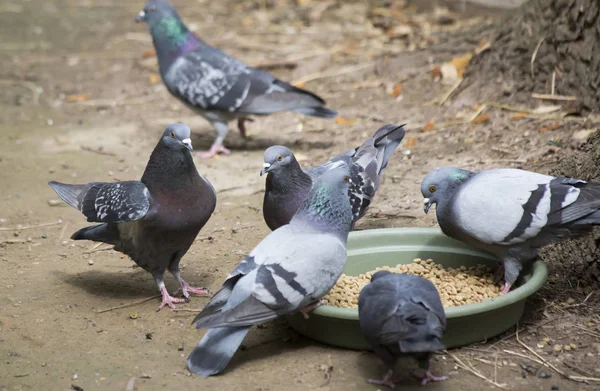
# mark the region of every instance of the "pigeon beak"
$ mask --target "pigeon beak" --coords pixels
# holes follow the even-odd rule
[[[182,142],[186,147],[188,149],[192,152],[193,152],[193,150],[192,143],[190,138],[185,138],[187,139],[183,139]]]
[[[138,14],[135,20],[137,24],[138,23],[145,21],[145,15],[146,15],[144,10],[141,10]]]
[[[264,174],[269,172],[269,167],[270,169],[271,165],[272,164],[264,162],[266,163],[263,163],[263,168],[260,172],[260,176],[264,175]]]
[[[425,198],[424,201],[424,212],[427,214],[433,202],[428,198]]]

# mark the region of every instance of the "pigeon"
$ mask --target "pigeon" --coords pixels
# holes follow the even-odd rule
[[[181,122],[167,127],[150,157],[141,181],[126,181],[110,183],[96,182],[80,185],[65,184],[53,181],[48,183],[63,201],[82,212],[89,222],[99,222],[100,224],[83,228],[72,235],[72,240],[90,240],[115,245],[114,249],[130,256],[135,263],[152,274],[162,295],[161,309],[166,305],[174,309],[174,303],[187,302],[191,294],[208,295],[207,289],[191,287],[181,276],[179,269],[180,260],[189,249],[200,230],[209,219],[216,206],[216,194],[211,184],[198,173],[193,161],[189,127]],[[176,279],[184,299],[172,297],[166,290],[163,277],[166,268]]]
[[[219,153],[229,154],[231,152],[222,145],[228,130],[228,122],[237,118],[240,132],[246,138],[245,122],[252,115],[266,115],[278,112],[289,111],[322,118],[334,118],[338,113],[325,107],[326,102],[317,95],[284,82],[265,72],[251,67],[239,60],[209,45],[194,35],[182,21],[173,6],[167,0],[149,0],[136,18],[137,22],[147,21],[157,54],[160,74],[165,85],[170,93],[210,122],[216,131],[217,136],[209,151],[198,155],[207,158]]]
[[[436,204],[437,219],[441,229],[448,236],[495,255],[501,264],[497,274],[497,283],[504,274],[503,294],[508,292],[517,279],[524,265],[529,266],[538,256],[539,248],[566,238],[579,236],[590,231],[592,226],[600,224],[600,184],[571,178],[557,177],[516,169],[499,168],[476,172],[451,167],[434,170],[425,177],[421,184],[421,191],[425,200],[424,210],[426,214],[432,204]]]
[[[416,358],[421,369],[425,370],[424,376],[416,375],[423,385],[431,381],[445,381],[447,376],[435,376],[430,372],[429,363],[432,353],[444,349],[441,339],[446,326],[446,318],[439,294],[433,283],[423,277],[406,274],[394,274],[384,269],[373,274],[370,282],[360,291],[358,305],[360,329],[375,353],[388,367],[388,371],[382,380],[368,379],[368,383],[387,386],[394,389],[395,385],[392,379],[394,366],[398,357],[406,355]]]
[[[346,259],[346,244],[352,221],[352,215],[347,193],[350,180],[348,166],[341,166],[324,174],[316,184],[311,193],[289,223],[272,232],[260,242],[226,279],[219,291],[213,296],[209,303],[193,321],[198,329],[209,329],[187,360],[188,370],[206,377],[221,373],[225,368],[252,326],[298,310],[306,316],[309,312],[326,303],[320,300],[335,284],[342,272]]]
[[[350,176],[352,180],[348,194],[352,205],[353,217],[354,222],[363,217],[378,188],[380,178],[391,156],[402,140],[405,134],[404,125],[395,125],[389,124],[380,128],[373,137],[369,138],[359,147],[348,151],[318,166],[303,170],[300,166],[293,153],[287,148],[279,145],[268,148],[264,154],[264,162],[261,175],[267,173],[265,194],[263,202],[263,214],[265,221],[270,229],[274,230],[290,221],[295,212],[307,197],[312,187],[312,183],[325,173],[341,164],[346,164],[350,166]]]

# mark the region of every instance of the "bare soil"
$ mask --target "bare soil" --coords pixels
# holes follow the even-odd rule
[[[145,52],[153,47],[145,27],[132,22],[142,6],[140,2],[84,2],[65,0],[19,2],[10,0],[0,5],[0,253],[0,390],[125,390],[129,382],[137,390],[194,389],[217,390],[376,390],[363,379],[383,375],[384,367],[371,353],[335,349],[296,335],[282,319],[252,330],[224,375],[206,379],[189,374],[184,361],[203,333],[189,327],[195,311],[157,311],[159,299],[98,314],[101,310],[150,297],[158,293],[151,277],[125,257],[96,243],[68,240],[71,233],[87,224],[78,211],[58,202],[47,181],[78,182],[139,179],[150,153],[166,124],[183,120],[194,130],[193,143],[197,150],[208,148],[215,135],[208,124],[170,97],[156,77],[155,59]],[[436,226],[434,214],[423,215],[419,181],[430,169],[452,164],[474,170],[506,166],[548,172],[573,152],[598,125],[596,118],[513,117],[517,113],[487,105],[488,120],[469,124],[479,98],[473,93],[441,105],[431,102],[447,93],[449,86],[433,80],[431,68],[452,58],[451,51],[419,49],[437,41],[440,35],[490,21],[474,14],[440,13],[439,9],[412,10],[397,4],[396,8],[360,2],[218,2],[174,1],[184,19],[203,38],[254,65],[262,65],[289,81],[311,76],[304,86],[323,96],[346,120],[337,122],[284,114],[258,119],[249,125],[250,140],[243,140],[234,128],[226,140],[232,156],[196,161],[199,171],[213,183],[218,193],[217,210],[182,262],[182,272],[190,282],[215,290],[238,261],[269,232],[262,219],[262,150],[273,144],[287,144],[307,166],[358,144],[385,122],[409,123],[405,147],[393,156],[376,199],[357,229]],[[600,298],[594,280],[582,277],[556,259],[550,263],[550,282],[530,300],[519,333],[520,340],[565,374],[600,378]],[[573,382],[544,366],[515,339],[513,329],[501,338],[434,357],[432,371],[451,375],[444,384],[427,384],[427,390],[478,390],[496,388],[481,376],[513,390],[598,390],[600,382]],[[396,23],[410,27],[394,33],[373,26],[374,14],[395,15]],[[407,371],[416,364],[404,361],[398,367],[403,389],[421,389]],[[574,350],[555,353],[552,347],[536,347],[545,336],[557,345],[577,344]],[[199,310],[208,299],[194,297],[190,303],[177,306],[182,310]],[[399,81],[403,89],[396,99],[389,93]],[[454,356],[478,373],[479,377],[455,363]]]

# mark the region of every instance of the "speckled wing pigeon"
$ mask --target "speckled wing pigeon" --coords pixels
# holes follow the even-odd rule
[[[193,161],[189,126],[179,123],[167,127],[151,155],[141,181],[128,181],[112,183],[94,182],[83,185],[72,185],[55,182],[48,183],[66,203],[82,212],[89,222],[99,222],[103,224],[83,228],[72,235],[72,240],[90,240],[114,244],[114,249],[130,256],[134,262],[152,274],[162,295],[160,309],[167,305],[174,309],[174,303],[187,301],[191,293],[207,296],[208,290],[191,287],[180,275],[179,262],[190,247],[200,230],[209,219],[216,205],[216,196],[213,186],[198,173]],[[164,270],[169,270],[177,280],[184,299],[173,298],[167,291],[163,280]]]
[[[188,358],[187,364],[190,371],[205,376],[215,375],[223,371],[253,325],[299,310],[305,314],[324,303],[319,300],[331,289],[341,274],[346,260],[346,243],[352,220],[351,209],[347,197],[349,168],[341,166],[324,174],[316,184],[310,195],[297,212],[289,224],[274,231],[261,241],[227,278],[221,288],[213,297],[210,302],[194,320],[197,328],[209,329],[200,342]]]
[[[352,182],[349,191],[349,195],[353,210],[354,222],[364,216],[378,188],[380,178],[391,156],[402,140],[405,134],[404,125],[399,126],[389,124],[380,128],[373,137],[367,139],[360,147],[353,149],[333,158],[321,165],[303,170],[290,150],[283,146],[272,146],[265,151],[263,169],[260,175],[267,174],[265,194],[263,202],[263,213],[265,221],[272,230],[288,223],[298,208],[307,197],[312,187],[312,183],[327,171],[336,167],[340,164],[346,164],[350,166]]]
[[[418,376],[423,384],[432,381],[441,381],[448,378],[444,376],[434,376],[429,370],[429,361],[432,353],[444,349],[441,339],[446,326],[446,318],[439,294],[433,283],[423,277],[406,274],[394,274],[388,271],[378,271],[371,277],[371,283],[366,285],[360,292],[358,305],[360,329],[376,354],[388,366],[388,371],[382,380],[368,379],[369,383],[396,387],[392,379],[394,366],[398,357],[406,355],[416,358],[421,368],[425,370],[424,376]]]
[[[434,170],[423,179],[421,186],[422,193],[425,198],[425,213],[435,203],[438,222],[443,232],[448,236],[495,255],[501,261],[505,282],[502,293],[507,293],[520,274],[524,263],[529,263],[536,259],[538,248],[562,239],[587,233],[592,226],[600,224],[600,184],[569,178],[549,176],[517,169],[494,169],[476,172],[451,167]]]
[[[163,81],[170,93],[201,115],[211,123],[217,132],[217,137],[209,151],[198,155],[202,157],[210,157],[218,153],[230,153],[223,145],[223,141],[228,131],[228,122],[237,118],[240,131],[245,138],[244,120],[251,115],[265,115],[278,112],[289,111],[322,118],[332,118],[336,116],[336,112],[325,107],[325,101],[315,94],[290,85],[261,70],[255,69],[209,45],[195,36],[181,20],[173,6],[167,0],[149,0],[135,21],[144,21],[148,23],[158,57],[159,69]]]

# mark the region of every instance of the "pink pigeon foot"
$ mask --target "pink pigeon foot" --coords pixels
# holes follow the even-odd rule
[[[176,308],[174,304],[175,303],[183,303],[188,301],[188,299],[173,298],[175,297],[170,296],[165,287],[161,287],[160,292],[161,290],[162,298],[162,302],[160,306],[157,311],[159,311],[167,305],[172,309]]]
[[[209,150],[205,152],[198,152],[197,151],[196,156],[204,159],[205,158],[210,158],[220,153],[227,155],[228,155],[232,152],[230,150],[226,148],[222,145],[213,144]]]
[[[501,295],[505,294],[509,292],[511,288],[511,284],[510,284],[506,282],[505,283],[500,293]]]
[[[372,384],[386,386],[393,389],[395,388],[395,384],[391,379],[393,374],[393,370],[389,370],[383,378],[383,379],[379,380],[375,379],[366,379],[367,383]]]
[[[327,304],[328,303],[324,300],[318,300],[299,310],[303,315],[305,319],[309,319],[309,313],[319,307]]]
[[[421,380],[421,386],[425,385],[429,382],[435,382],[444,381],[448,379],[448,376],[437,376],[433,375],[428,369],[423,376],[414,375]]]
[[[186,281],[182,280],[181,285],[182,285],[177,291],[172,294],[174,296],[183,290],[183,294],[186,299],[189,299],[191,293],[192,294],[200,296],[207,296],[211,294],[210,290],[203,288],[199,288],[190,286]]]

